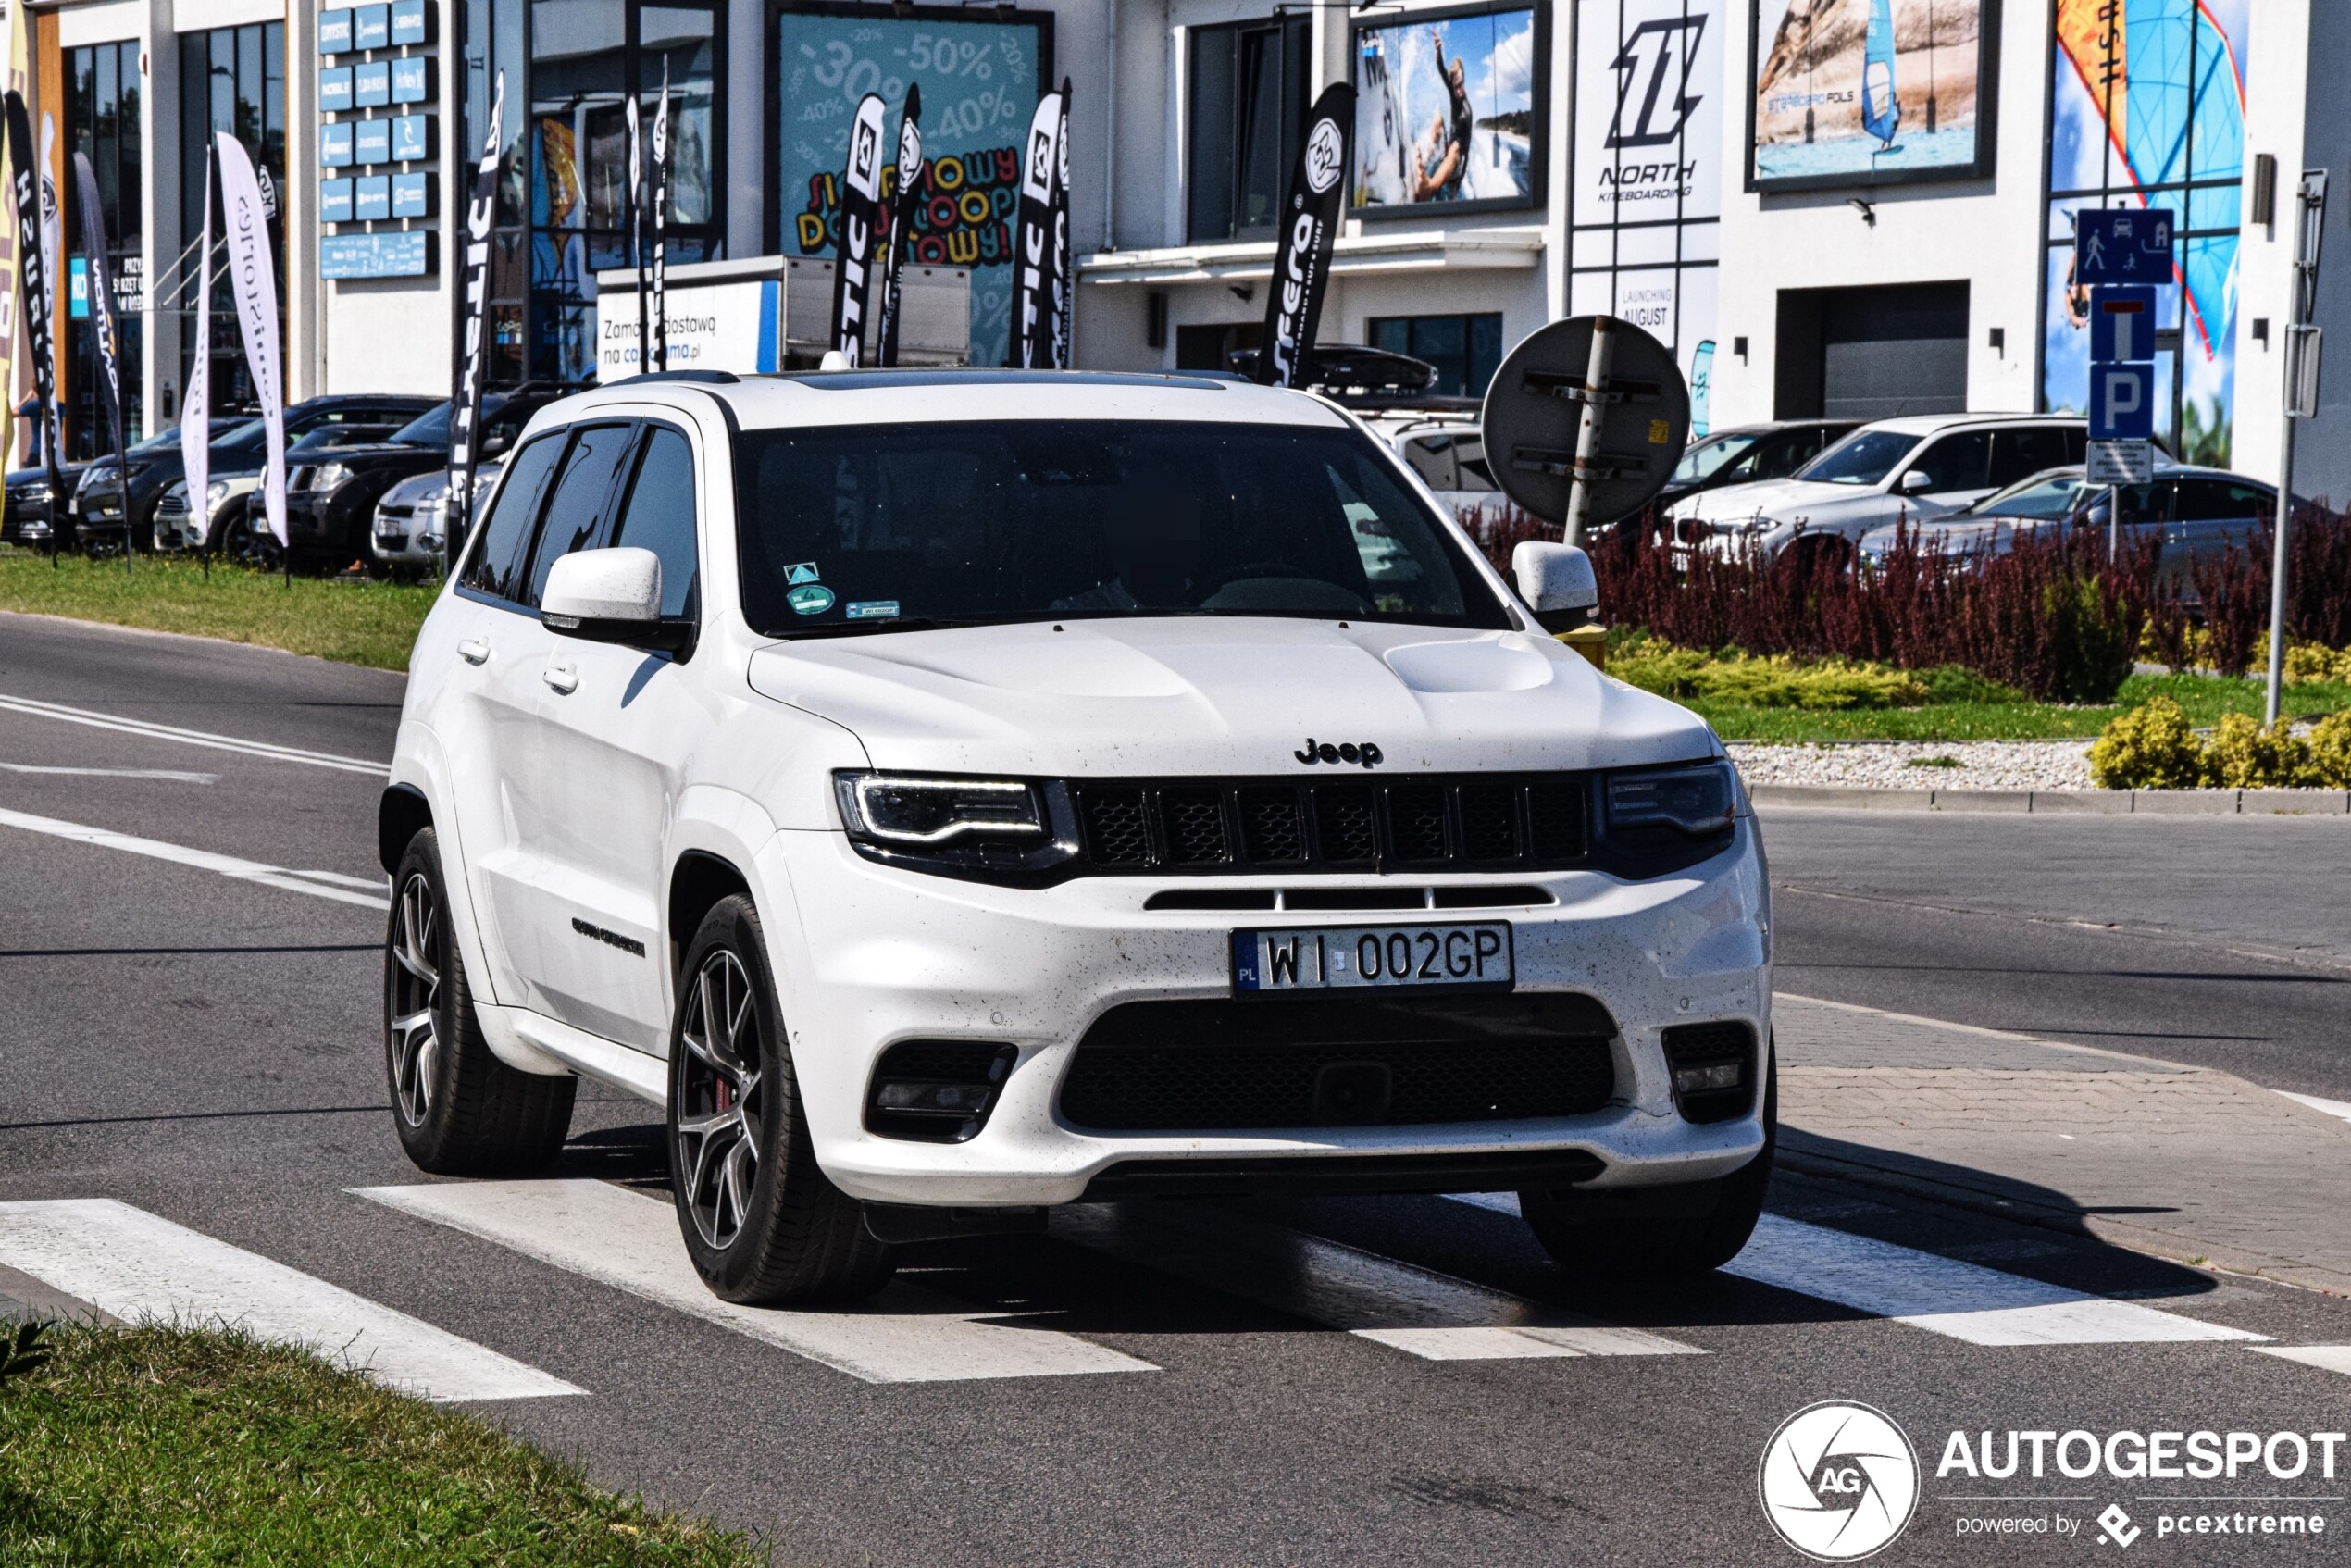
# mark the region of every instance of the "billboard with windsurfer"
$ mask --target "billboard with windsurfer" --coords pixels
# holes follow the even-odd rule
[[[1543,74],[1546,52],[1540,11],[1523,6],[1412,12],[1409,18],[1358,25],[1354,31],[1356,108],[1353,205],[1361,213],[1450,204],[1458,208],[1536,205],[1542,188]]]
[[[1992,149],[1990,88],[1995,64],[1992,8],[1983,0],[1755,0],[1748,188],[1779,189],[1876,184],[1989,174]]]

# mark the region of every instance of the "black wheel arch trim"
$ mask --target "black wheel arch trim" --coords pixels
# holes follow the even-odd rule
[[[379,865],[388,876],[395,875],[403,853],[417,832],[433,826],[431,808],[423,792],[412,785],[397,784],[386,788],[379,801],[378,831]]]

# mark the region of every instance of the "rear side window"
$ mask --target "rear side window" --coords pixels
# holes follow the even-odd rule
[[[2176,486],[2176,516],[2179,521],[2230,521],[2266,518],[2270,509],[2270,498],[2266,492],[2249,485],[2218,479],[2183,479]]]
[[[1909,472],[1922,472],[1929,476],[1925,491],[1929,493],[1987,488],[1989,461],[1989,431],[1973,431],[1945,436],[1934,442],[1911,465]]]
[[[625,423],[579,427],[551,490],[521,604],[536,608],[554,562],[565,554],[594,546],[604,530],[621,462],[630,448],[634,427]]]
[[[2081,461],[2083,454],[2077,445],[2070,452],[2066,427],[2043,426],[2003,429],[1993,431],[1992,486],[2005,488],[2042,471]]]
[[[662,614],[670,618],[694,616],[697,605],[696,502],[691,448],[685,435],[675,429],[655,425],[649,428],[626,503],[606,542],[611,546],[639,547],[653,551],[661,561]]]
[[[514,456],[497,491],[492,510],[482,525],[483,538],[466,570],[463,582],[466,587],[500,599],[520,602],[526,584],[526,567],[539,505],[566,442],[568,432],[558,430],[532,441]]]

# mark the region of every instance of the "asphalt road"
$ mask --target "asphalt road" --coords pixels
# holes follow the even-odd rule
[[[2090,1551],[2099,1508],[2121,1501],[2169,1560],[2237,1562],[2249,1543],[2154,1538],[2158,1509],[2344,1511],[2342,1481],[1984,1483],[1934,1473],[1951,1431],[2339,1428],[2351,1382],[2208,1335],[2232,1330],[2295,1344],[2351,1344],[2351,1301],[2201,1274],[2051,1233],[1791,1176],[1774,1185],[1772,1230],[1735,1271],[1675,1292],[1575,1293],[1508,1213],[1447,1199],[1096,1210],[1046,1236],[924,1246],[876,1313],[777,1314],[747,1327],[612,1284],[591,1261],[560,1264],[353,1191],[423,1188],[442,1200],[483,1184],[431,1184],[405,1164],[388,1122],[379,1035],[372,777],[348,765],[388,755],[401,682],[272,654],[0,616],[0,1201],[112,1199],[442,1328],[584,1391],[473,1406],[529,1439],[582,1457],[601,1482],[763,1533],[783,1563],[1794,1563],[1756,1501],[1759,1458],[1786,1416],[1824,1398],[1864,1400],[1898,1419],[1927,1464],[1915,1522],[1884,1562],[2001,1562]],[[2318,892],[2351,846],[2351,825],[2161,822],[2054,826],[2009,818],[1869,818],[1822,814],[1772,819],[1784,989],[2223,1064],[2276,1086],[2343,1093],[2323,989],[2351,942]],[[609,1201],[661,1181],[660,1140],[645,1106],[586,1089],[554,1192]],[[2107,1325],[2069,1343],[2003,1343],[1984,1326],[2005,1309]],[[975,1375],[941,1349],[958,1336],[1057,1375]],[[1962,1518],[2071,1519],[2076,1535],[1961,1537]],[[158,724],[262,743],[227,750],[155,733]],[[861,1354],[902,1381],[840,1371]],[[2246,887],[2252,856],[2276,884]]]

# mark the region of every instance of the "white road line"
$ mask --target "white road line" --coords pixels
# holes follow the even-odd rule
[[[54,719],[143,737],[323,768],[381,777],[390,771],[384,763],[185,728],[36,700],[0,694],[0,711]]]
[[[871,1383],[894,1383],[991,1379],[1160,1370],[1156,1366],[1070,1334],[1021,1327],[999,1311],[975,1310],[909,1283],[893,1283],[870,1306],[828,1310],[788,1310],[739,1306],[715,1297],[690,1265],[671,1204],[597,1180],[540,1180],[355,1188],[357,1195],[466,1233],[805,1357]]]
[[[301,1344],[390,1387],[440,1402],[581,1395],[585,1390],[460,1337],[270,1260],[110,1199],[0,1202],[0,1263],[118,1318],[237,1327],[263,1339]]]
[[[21,775],[49,776],[96,777],[180,782],[207,785],[217,782],[218,776],[215,774],[182,770],[45,765],[0,763],[0,771]]]
[[[1222,1212],[1125,1205],[1069,1207],[1050,1215],[1052,1235],[1426,1359],[1437,1361],[1703,1354],[1698,1348],[1640,1330],[1618,1327],[1547,1308],[1519,1297],[1332,1241]]]
[[[381,911],[390,909],[389,892],[347,890],[362,889],[381,889],[383,885],[329,872],[295,870],[83,825],[0,808],[0,825],[175,863],[238,879]]]
[[[2290,1100],[2331,1116],[2351,1121],[2351,1102],[2347,1102],[2289,1091],[2276,1091]]]
[[[1747,1248],[1723,1271],[1978,1345],[2065,1344],[2260,1340],[2267,1338],[2129,1302],[2096,1296],[1933,1253],[1766,1213]],[[1520,1212],[1516,1196],[1508,1193],[1460,1194],[1458,1200],[1514,1215]]]
[[[2248,1348],[2261,1353],[2335,1373],[2351,1375],[2351,1346],[2292,1346],[2255,1345]]]

